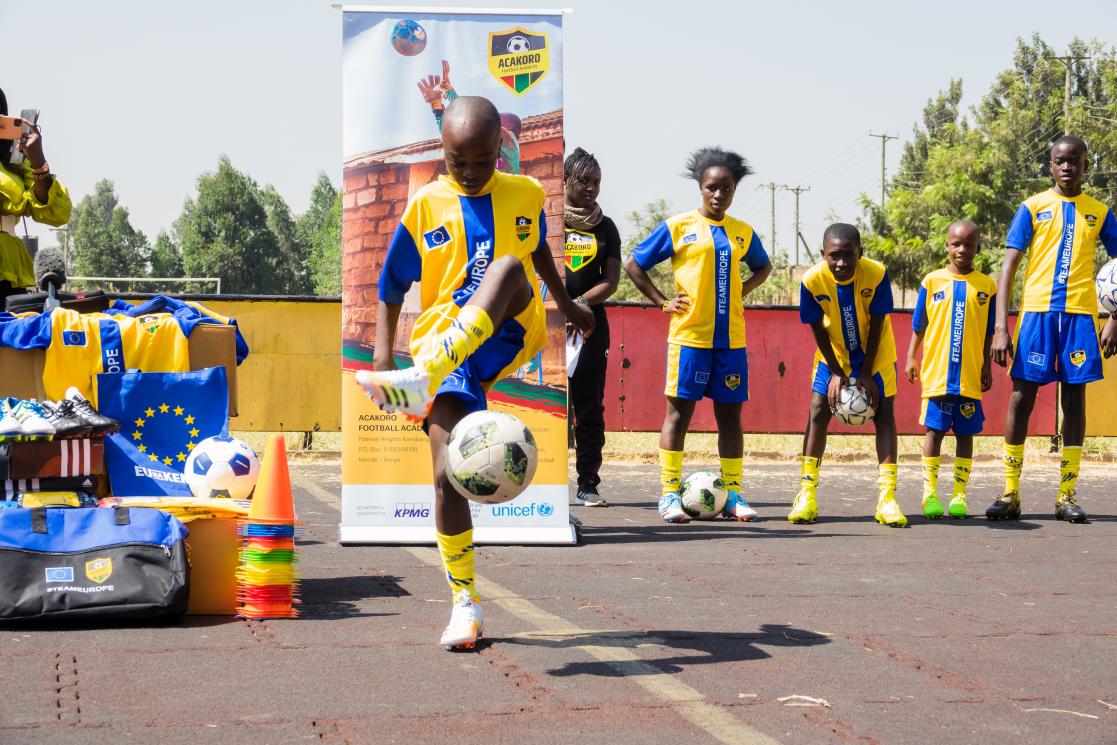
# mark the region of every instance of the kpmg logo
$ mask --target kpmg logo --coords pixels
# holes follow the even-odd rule
[[[536,516],[545,518],[551,516],[554,512],[554,505],[548,502],[534,502],[527,504],[508,503],[491,506],[491,516],[498,517],[527,518]]]
[[[429,518],[431,513],[431,506],[429,502],[400,503],[396,502],[393,517],[398,518]]]

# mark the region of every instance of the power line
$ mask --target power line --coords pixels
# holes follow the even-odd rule
[[[893,139],[899,139],[899,136],[892,136],[885,133],[881,134],[877,134],[870,132],[869,137],[877,137],[881,139],[881,206],[883,210],[885,202],[886,176],[886,145],[888,140]]]
[[[795,194],[795,225],[793,241],[795,245],[795,265],[799,266],[799,246],[802,239],[802,235],[800,231],[800,196],[802,192],[810,191],[810,187],[805,187],[797,185],[793,187],[782,184],[782,188]]]
[[[758,185],[757,189],[769,189],[771,196],[770,233],[769,237],[773,256],[778,255],[776,235],[776,200],[775,195],[777,190],[785,187],[785,185],[768,182],[770,183]]]
[[[1070,128],[1069,124],[1070,118],[1071,84],[1071,80],[1074,62],[1088,60],[1092,57],[1088,55],[1070,55],[1058,56],[1054,55],[1048,58],[1062,62],[1065,68],[1064,95],[1063,134],[1070,135]]]

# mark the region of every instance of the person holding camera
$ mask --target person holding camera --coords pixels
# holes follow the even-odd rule
[[[24,293],[25,289],[36,284],[32,258],[27,247],[16,234],[19,218],[29,216],[33,221],[57,227],[68,223],[72,212],[72,203],[67,190],[52,174],[44,153],[41,133],[37,125],[28,121],[20,122],[9,117],[6,97],[0,89],[0,117],[5,117],[5,124],[24,124],[20,131],[9,125],[0,131],[17,131],[19,138],[0,140],[0,311],[4,308],[7,296]]]

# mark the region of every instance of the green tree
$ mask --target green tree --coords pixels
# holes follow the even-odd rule
[[[93,193],[85,196],[74,209],[71,221],[73,229],[73,271],[75,275],[110,277],[133,277],[146,275],[148,244],[146,236],[131,225],[128,210],[120,204],[112,180],[102,179],[96,185]]]
[[[154,277],[164,277],[175,278],[183,276],[183,263],[180,248],[167,231],[161,231],[157,234],[155,242],[151,249],[149,263],[149,276]]]
[[[283,198],[273,186],[267,185],[260,190],[260,198],[267,215],[267,226],[274,236],[278,250],[278,260],[275,266],[277,277],[286,294],[307,294],[313,289],[309,269],[309,244],[302,240],[288,206]]]
[[[647,237],[658,224],[672,214],[669,204],[663,198],[645,205],[642,209],[631,212],[627,217],[632,229],[623,247],[622,262],[628,258],[640,241]],[[654,284],[670,298],[674,293],[674,280],[671,262],[665,261],[652,268],[648,273]],[[649,302],[631,281],[622,269],[620,282],[617,290],[611,299],[618,301]]]
[[[312,190],[307,211],[300,215],[297,222],[297,230],[300,242],[309,247],[308,263],[315,293],[322,295],[338,295],[341,291],[341,196],[325,172],[320,172]]]
[[[226,156],[221,156],[216,172],[202,174],[197,181],[197,196],[187,200],[174,228],[181,248],[184,272],[189,276],[221,277],[223,292],[238,293],[281,294],[286,292],[290,273],[280,242],[270,224],[266,200],[255,181],[235,168]],[[276,205],[273,201],[271,215],[277,215]],[[282,221],[281,215],[272,219],[273,223]]]

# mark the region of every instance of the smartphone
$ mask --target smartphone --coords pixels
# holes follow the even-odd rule
[[[34,124],[36,124],[40,113],[38,109],[22,109],[20,119],[22,120],[21,127],[21,137],[30,133]],[[23,162],[23,154],[19,147],[19,138],[11,146],[10,161],[14,166]]]
[[[18,141],[23,135],[23,123],[22,118],[6,116],[0,116],[0,139],[7,140],[14,140]]]

